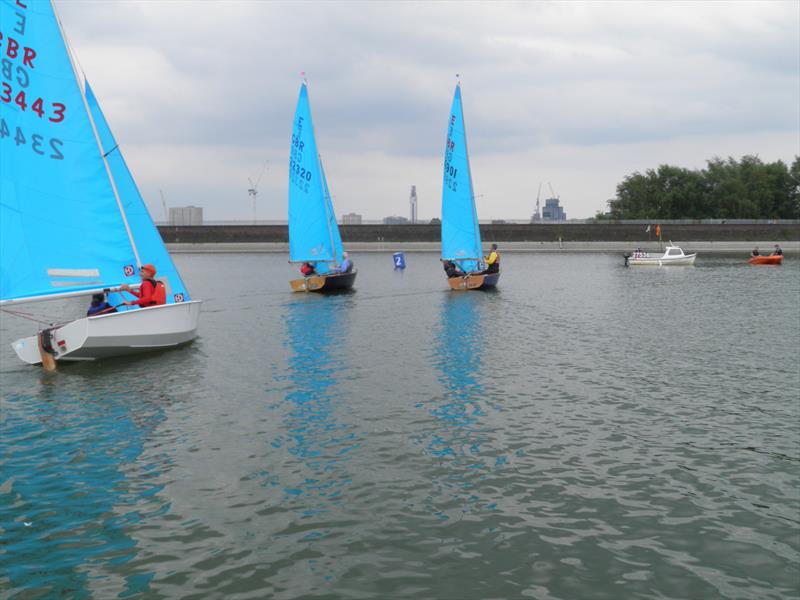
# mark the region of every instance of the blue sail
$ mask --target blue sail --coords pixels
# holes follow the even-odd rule
[[[478,271],[482,257],[480,233],[475,205],[462,105],[460,83],[456,87],[450,115],[445,152],[442,199],[442,218],[441,229],[442,259],[453,260],[466,272]]]
[[[175,267],[158,231],[154,224],[130,172],[90,85],[86,81],[86,97],[101,141],[102,149],[107,158],[141,261],[153,264],[157,270],[156,278],[164,283],[167,293],[167,303],[190,301],[189,294]]]
[[[300,262],[307,261],[315,263],[317,272],[324,273],[341,261],[342,244],[326,180],[321,165],[315,139],[307,87],[303,82],[300,91],[293,126],[289,166],[289,188],[288,197],[290,260]]]
[[[124,223],[73,66],[51,3],[33,0],[22,2],[2,0],[0,4],[3,56],[0,83],[0,301],[64,295],[69,292],[94,289],[138,282],[136,254]]]
[[[343,246],[335,214],[333,208],[332,201],[325,174],[324,167],[320,158],[320,172],[323,185],[329,229],[331,234],[332,242],[337,263],[341,261],[343,252]]]

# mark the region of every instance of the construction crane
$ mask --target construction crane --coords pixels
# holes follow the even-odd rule
[[[531,222],[537,222],[541,219],[540,206],[540,197],[541,193],[542,183],[540,182],[537,193],[536,203],[536,207],[534,215],[532,217]]]
[[[161,202],[164,214],[165,223],[169,223],[169,216],[168,211],[163,192],[164,191],[160,189],[159,191],[161,200]]]
[[[262,177],[267,169],[269,164],[269,160],[267,160],[264,165],[264,166],[254,184],[252,177],[248,177],[248,181],[251,187],[248,189],[248,193],[252,199],[253,209],[253,225],[257,222],[256,206],[256,202],[258,191],[258,186]]]

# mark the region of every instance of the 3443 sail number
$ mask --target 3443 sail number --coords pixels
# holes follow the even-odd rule
[[[56,138],[46,138],[43,136],[35,133],[27,136],[20,127],[9,127],[5,119],[0,119],[0,142],[9,137],[9,141],[13,141],[17,147],[26,145],[30,145],[31,150],[36,154],[42,156],[47,156],[52,159],[59,160],[64,160],[64,155],[62,151],[63,145],[63,141]]]
[[[62,103],[56,102],[50,103],[46,107],[42,98],[38,98],[29,104],[24,90],[19,90],[17,93],[10,84],[6,82],[0,82],[0,101],[18,106],[23,113],[29,108],[41,118],[47,117],[50,122],[57,123],[63,121],[65,117],[66,106]]]

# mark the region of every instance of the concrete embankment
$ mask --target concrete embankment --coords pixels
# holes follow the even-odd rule
[[[642,224],[610,223],[566,224],[503,224],[481,225],[481,236],[485,243],[497,242],[503,251],[538,252],[626,252],[638,247],[653,249],[658,247],[658,243]],[[767,253],[776,242],[789,254],[800,253],[800,222],[767,224],[671,224],[662,226],[663,241],[670,240],[690,251],[740,254],[758,246]],[[288,230],[286,225],[215,225],[211,226],[160,226],[159,231],[172,252],[288,252]],[[349,251],[439,251],[440,226],[427,224],[420,225],[341,225],[342,238]]]

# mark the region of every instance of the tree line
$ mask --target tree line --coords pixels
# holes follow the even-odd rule
[[[725,160],[717,158],[707,161],[707,169],[694,170],[668,165],[648,170],[644,173],[634,172],[617,185],[615,198],[608,201],[609,211],[596,217],[609,220],[637,219],[800,219],[800,155],[789,168],[783,161],[764,163],[756,156],[747,155],[738,161],[732,157]]]

